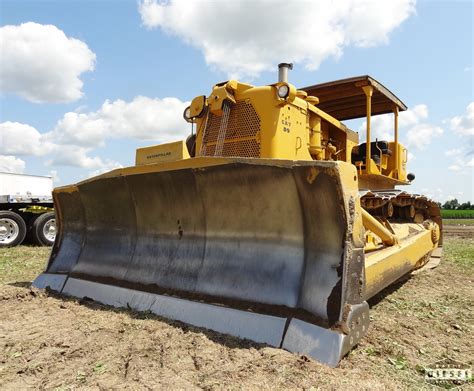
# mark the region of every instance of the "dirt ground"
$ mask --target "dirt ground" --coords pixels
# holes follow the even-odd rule
[[[472,238],[474,235],[474,226],[470,225],[447,225],[444,229],[444,237],[449,237],[468,238]]]
[[[474,298],[474,226],[470,234],[461,238],[451,234],[446,239],[443,260],[437,268],[419,273],[387,289],[371,301],[371,329],[360,345],[343,360],[338,368],[332,369],[306,357],[163,319],[147,313],[139,313],[102,306],[95,303],[64,298],[30,288],[30,281],[43,268],[49,249],[28,247],[0,250],[0,389],[108,389],[113,388],[136,389],[351,389],[432,389],[424,379],[424,367],[446,357],[472,365],[474,346],[473,318]]]

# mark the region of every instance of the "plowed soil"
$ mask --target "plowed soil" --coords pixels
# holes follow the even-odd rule
[[[470,225],[464,225],[466,226],[458,225],[447,225],[444,229],[444,237],[453,237],[471,239],[474,237],[474,226]]]
[[[48,256],[48,249],[29,247],[0,249],[0,389],[108,389],[113,388],[136,389],[263,389],[380,389],[433,388],[424,380],[424,368],[439,360],[447,358],[472,365],[474,346],[473,318],[474,298],[473,280],[474,238],[448,237],[445,244],[444,259],[437,268],[419,273],[388,288],[371,302],[371,329],[360,345],[343,360],[338,368],[329,368],[307,357],[169,321],[150,314],[112,308],[87,301],[68,299],[30,288],[30,282],[41,270]]]

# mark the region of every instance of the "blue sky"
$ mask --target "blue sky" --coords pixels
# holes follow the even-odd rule
[[[0,108],[0,121],[4,127],[0,137],[1,168],[34,174],[55,175],[58,185],[70,183],[114,167],[132,165],[136,147],[185,137],[190,128],[181,119],[181,108],[195,96],[209,93],[213,84],[235,76],[256,85],[273,83],[276,78],[276,63],[293,60],[295,66],[289,81],[300,87],[326,81],[364,74],[370,74],[393,91],[411,110],[401,121],[402,142],[408,144],[410,155],[409,167],[416,175],[416,181],[406,190],[428,194],[440,201],[453,197],[474,202],[473,177],[474,166],[473,141],[474,101],[473,90],[473,1],[423,1],[397,0],[393,10],[385,2],[337,1],[338,10],[326,10],[328,2],[299,2],[295,8],[280,2],[255,1],[166,3],[127,1],[19,1],[1,0],[0,16],[3,34]],[[392,130],[387,128],[392,120],[379,118],[373,122],[379,136]],[[46,87],[56,77],[60,77],[56,91]],[[362,121],[353,121],[347,125],[358,131]],[[29,82],[31,74],[38,75],[37,79]],[[30,42],[33,48],[21,49]],[[143,114],[149,117],[140,124]]]

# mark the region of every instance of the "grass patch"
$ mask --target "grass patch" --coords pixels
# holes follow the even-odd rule
[[[470,270],[474,269],[474,239],[468,239],[452,238],[447,240],[443,246],[443,253],[444,259],[461,266]]]
[[[446,225],[466,225],[470,226],[474,225],[474,219],[447,219],[443,218],[443,224]]]
[[[443,219],[474,219],[474,210],[452,210],[442,209],[441,211],[441,215]]]
[[[51,249],[50,247],[20,246],[10,248],[0,248],[0,283],[31,281],[42,272],[45,268]]]

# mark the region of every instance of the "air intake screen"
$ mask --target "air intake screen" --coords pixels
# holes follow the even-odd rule
[[[209,112],[203,140],[203,147],[200,156],[246,157],[260,157],[260,144],[258,138],[258,134],[260,130],[260,119],[258,115],[251,104],[244,101],[240,101],[235,104],[226,102],[223,108],[223,116],[216,116]]]

